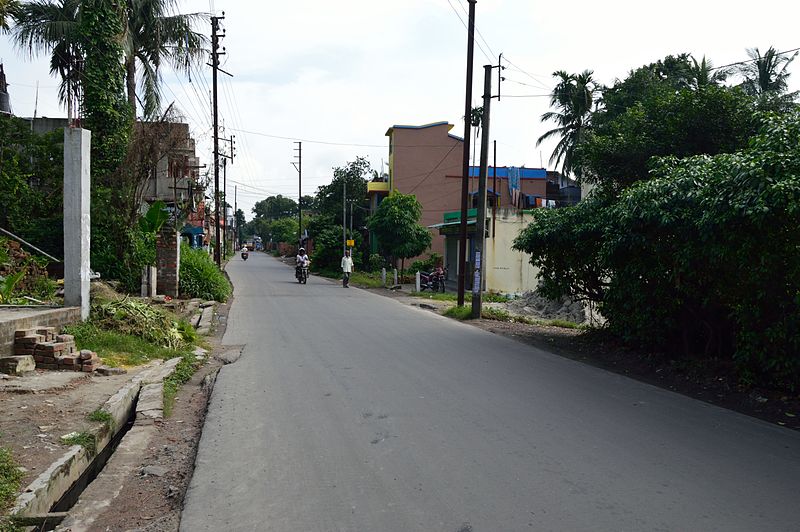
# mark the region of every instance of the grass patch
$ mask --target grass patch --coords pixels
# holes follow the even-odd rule
[[[0,448],[0,513],[4,513],[13,503],[19,491],[23,475],[13,457],[10,450],[6,448]],[[0,527],[4,524],[0,520]]]
[[[102,423],[110,429],[114,429],[114,421],[112,415],[108,412],[101,409],[97,409],[89,414],[87,418],[89,421]]]
[[[565,320],[560,319],[548,320],[543,320],[511,314],[503,309],[490,307],[482,309],[481,317],[485,319],[507,322],[512,322],[528,324],[532,325],[556,327],[572,329],[587,329],[587,325],[578,324]]]
[[[352,272],[350,279],[350,284],[360,287],[371,288],[380,288],[384,286],[382,282],[380,273]],[[341,274],[339,274],[339,278],[341,278]]]
[[[164,380],[164,416],[168,417],[171,413],[174,406],[175,398],[181,385],[188,381],[192,377],[198,366],[197,361],[193,353],[184,353],[181,360],[177,365],[174,372],[169,377]]]
[[[453,292],[423,292],[411,291],[409,295],[417,297],[441,301],[457,301],[457,293]],[[499,302],[505,302],[509,300],[507,297],[500,294],[490,293],[484,293],[482,297],[482,303]],[[472,294],[465,292],[464,302],[472,302]]]
[[[103,359],[104,363],[112,367],[141,365],[155,359],[167,360],[182,355],[187,351],[183,349],[179,350],[158,346],[139,337],[119,332],[102,329],[90,321],[76,324],[65,327],[65,333],[74,335],[76,343],[79,349],[88,349],[94,351]]]
[[[96,440],[94,435],[85,431],[80,432],[65,438],[61,438],[61,442],[65,445],[71,446],[72,445],[80,445],[86,450],[89,455],[95,455],[97,451]]]
[[[465,306],[467,305],[459,307],[459,306],[448,307],[443,314],[445,316],[460,320],[465,320],[472,319],[472,311],[471,306]]]

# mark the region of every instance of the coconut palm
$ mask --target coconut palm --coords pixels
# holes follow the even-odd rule
[[[130,104],[135,110],[137,99],[137,66],[141,69],[142,106],[145,116],[151,117],[158,113],[160,105],[159,89],[161,82],[159,69],[164,61],[179,70],[186,71],[202,57],[207,39],[201,34],[192,30],[192,23],[207,17],[203,14],[172,14],[177,0],[126,0],[124,44],[127,96]],[[16,45],[34,56],[44,53],[51,53],[51,74],[58,73],[62,79],[60,97],[62,103],[69,100],[69,94],[75,94],[80,81],[79,66],[83,57],[80,42],[79,26],[81,0],[29,0],[11,12],[15,22],[12,32]]]
[[[795,52],[791,57],[778,53],[773,47],[769,47],[767,51],[762,55],[758,48],[747,49],[747,53],[753,59],[740,67],[740,72],[744,79],[742,87],[747,93],[754,96],[769,95],[781,95],[785,93],[788,87],[788,78],[790,74],[786,69],[799,53]]]
[[[62,103],[70,102],[73,96],[77,94],[80,82],[80,68],[83,57],[80,44],[79,23],[80,0],[35,0],[16,5],[10,12],[14,22],[11,32],[15,45],[32,57],[45,53],[50,53],[50,73],[59,75],[62,80],[59,89],[59,98]]]
[[[196,64],[204,56],[207,37],[191,29],[194,23],[207,19],[207,15],[199,13],[187,14],[173,14],[177,4],[177,0],[127,0],[127,15],[125,39],[123,45],[125,52],[126,84],[129,103],[136,109],[137,66],[141,68],[140,84],[142,97],[141,102],[145,116],[150,117],[158,113],[160,106],[160,65],[165,61],[177,70],[188,72],[192,64]]]
[[[550,157],[549,162],[557,166],[562,163],[562,173],[566,176],[576,170],[573,166],[573,156],[575,148],[582,140],[590,125],[591,113],[595,100],[595,95],[598,89],[597,85],[593,78],[593,71],[586,70],[579,74],[569,74],[564,71],[558,71],[553,74],[559,81],[551,93],[550,106],[556,110],[545,113],[540,117],[544,121],[555,121],[558,127],[548,131],[538,138],[536,145],[538,146],[544,141],[553,137],[560,137],[558,142]]]
[[[690,89],[698,90],[703,87],[714,85],[720,85],[730,74],[730,70],[723,68],[714,68],[710,60],[707,60],[704,55],[699,63],[694,56],[690,56],[691,63],[687,75],[687,83]]]
[[[8,23],[12,16],[13,11],[17,8],[18,3],[14,0],[0,0],[0,34],[8,31],[10,27]]]

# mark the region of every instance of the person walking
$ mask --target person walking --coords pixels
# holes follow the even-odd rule
[[[345,254],[341,261],[341,266],[343,274],[343,287],[349,287],[349,279],[351,274],[353,270],[353,261],[350,255],[350,250],[345,250]]]

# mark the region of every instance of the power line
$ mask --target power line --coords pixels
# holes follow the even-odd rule
[[[752,59],[745,60],[724,65],[717,67],[710,68],[709,71],[717,70],[733,66],[746,64],[748,63],[757,61],[760,58],[750,58]],[[781,52],[778,52],[774,55],[778,56],[788,54],[794,52],[800,51],[800,47]]]
[[[458,11],[452,3],[451,0],[447,0],[448,3],[453,11],[467,30],[469,30],[468,24],[463,19]],[[490,62],[494,62],[494,58],[489,55],[483,48],[477,39],[473,39],[475,43],[483,54]]]

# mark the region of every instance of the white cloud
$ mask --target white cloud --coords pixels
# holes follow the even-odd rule
[[[180,1],[182,12],[209,11],[209,5],[226,12],[224,69],[235,75],[225,81],[219,112],[228,128],[279,136],[340,143],[386,145],[385,129],[396,123],[417,124],[446,120],[456,125],[452,133],[462,135],[463,125],[466,30],[451,6],[466,20],[466,0],[414,0],[391,2],[384,0],[299,0],[279,3],[250,0]],[[490,58],[476,46],[473,102],[479,105],[483,84],[483,65],[502,52],[525,73],[509,68],[502,90],[505,95],[546,94],[551,86],[551,73],[559,68],[571,71],[593,69],[599,81],[610,84],[632,69],[674,53],[688,52],[709,57],[718,65],[746,59],[746,47],[788,49],[800,46],[795,27],[800,4],[777,0],[764,0],[756,6],[737,0],[722,3],[682,0],[662,3],[627,0],[554,2],[539,0],[477,0],[478,42]],[[229,190],[233,181],[243,183],[239,204],[248,215],[252,204],[270,193],[297,196],[297,175],[290,163],[294,154],[293,141],[237,132],[239,158],[228,168]],[[508,98],[493,102],[492,137],[498,139],[498,163],[538,166],[541,159],[546,163],[553,144],[535,148],[535,139],[551,127],[537,118],[547,110],[547,98]],[[32,115],[36,80],[41,82],[38,115],[63,116],[55,98],[57,81],[49,77],[46,59],[29,64],[12,52],[8,36],[1,36],[0,51],[11,86],[12,103],[17,114]],[[387,154],[384,148],[303,143],[303,192],[308,195],[331,178],[332,168],[365,154],[376,168]],[[206,67],[205,80],[180,81],[165,72],[171,90],[165,91],[165,101],[176,99],[192,124],[204,164],[211,163],[208,92],[210,76]],[[792,87],[800,88],[800,72],[796,65]]]

